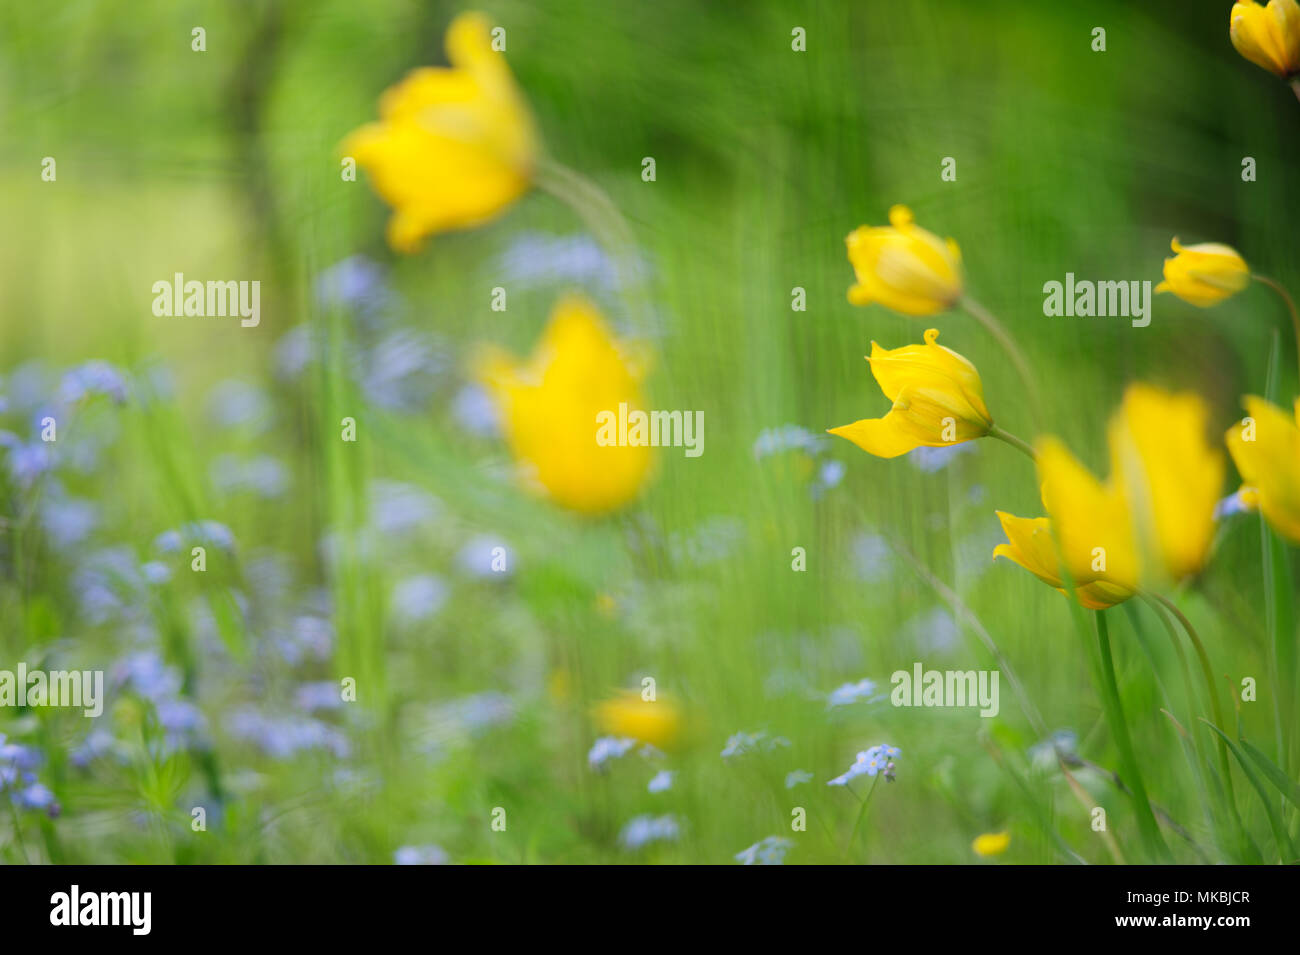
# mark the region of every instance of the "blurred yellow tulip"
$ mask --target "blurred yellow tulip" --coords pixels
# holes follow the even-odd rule
[[[533,119],[501,53],[492,50],[491,23],[480,13],[458,15],[447,30],[445,45],[451,66],[416,69],[381,96],[379,121],[357,129],[343,143],[342,150],[369,171],[374,189],[394,211],[386,230],[391,247],[402,253],[415,252],[425,238],[434,233],[477,226],[497,216],[529,188],[539,150]]]
[[[1060,592],[1066,594],[1060,568],[1058,544],[1052,534],[1051,523],[1047,517],[1022,518],[999,510],[997,514],[1009,543],[996,546],[993,557],[1003,556],[1018,564]],[[1104,609],[1128,599],[1133,594],[1129,590],[1101,581],[1082,583],[1075,582],[1075,590],[1079,603],[1087,609]]]
[[[1082,606],[1098,610],[1129,598],[1140,587],[1155,587],[1194,574],[1204,567],[1213,539],[1215,506],[1221,491],[1225,467],[1222,455],[1209,446],[1206,436],[1208,411],[1202,399],[1192,394],[1172,394],[1147,384],[1131,385],[1108,430],[1112,475],[1104,484],[1079,463],[1059,439],[1049,436],[1039,440],[1036,447],[1042,502],[1050,518],[1025,519],[998,512],[1008,541],[994,549],[994,557],[1005,556],[1057,589],[1063,589],[1060,561],[1064,560]]]
[[[1203,399],[1192,393],[1173,394],[1145,384],[1133,384],[1127,389],[1120,410],[1112,419],[1108,433],[1112,474],[1120,480],[1134,524],[1146,581],[1177,580],[1197,573],[1204,567],[1214,536],[1214,509],[1222,491],[1226,465],[1222,453],[1208,444],[1209,411]]]
[[[989,857],[1000,855],[1006,851],[1010,843],[1010,834],[1006,831],[998,833],[985,833],[975,838],[972,843],[972,849],[978,856]]]
[[[871,370],[885,396],[894,403],[891,409],[883,418],[861,420],[845,426],[829,429],[829,433],[844,437],[869,453],[884,458],[892,458],[921,446],[942,447],[987,435],[994,424],[984,401],[980,376],[973,364],[956,352],[937,344],[938,330],[929,328],[924,335],[925,343],[887,350],[872,342]]]
[[[1213,306],[1245,288],[1251,278],[1249,268],[1241,256],[1229,246],[1218,243],[1205,243],[1183,247],[1175,236],[1171,243],[1175,256],[1165,260],[1163,270],[1164,280],[1155,287],[1156,293],[1171,292],[1182,300],[1199,307]]]
[[[500,412],[505,440],[530,483],[559,505],[583,514],[598,515],[617,509],[635,498],[649,478],[654,457],[649,446],[603,446],[597,443],[597,415],[618,408],[622,402],[635,409],[643,405],[641,386],[645,362],[636,360],[626,345],[613,338],[596,308],[583,298],[572,296],[557,303],[542,338],[526,362],[495,348],[485,348],[476,360],[476,374],[492,394]]]
[[[1244,483],[1243,499],[1249,506],[1256,507],[1276,530],[1293,542],[1300,543],[1300,400],[1296,401],[1294,417],[1281,408],[1259,397],[1247,396],[1243,400],[1249,416],[1226,432],[1226,443]]]
[[[1300,5],[1294,0],[1270,0],[1265,7],[1251,0],[1240,0],[1232,5],[1230,16],[1230,39],[1237,51],[1248,60],[1284,79],[1300,73]]]
[[[663,750],[671,749],[681,736],[682,720],[678,706],[666,699],[644,700],[638,691],[622,691],[616,696],[597,705],[595,712],[596,723],[604,733],[614,736],[631,738]]]
[[[890,225],[879,227],[861,226],[846,238],[848,258],[855,272],[857,283],[848,290],[848,300],[855,305],[878,303],[892,310],[911,316],[927,316],[949,309],[960,297],[963,290],[960,249],[952,239],[943,240],[914,224],[912,213],[906,206],[894,205],[889,212]]]

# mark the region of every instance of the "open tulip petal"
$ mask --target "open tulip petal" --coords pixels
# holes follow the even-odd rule
[[[386,233],[391,246],[401,253],[415,252],[427,236],[447,230],[471,228],[492,220],[528,190],[539,150],[533,119],[515,85],[503,55],[491,50],[490,23],[480,14],[462,14],[449,27],[445,44],[452,67],[425,67],[414,70],[380,97],[380,121],[363,126],[345,139],[341,150],[368,171],[374,190],[394,211]]]
[[[922,445],[913,436],[898,426],[897,418],[891,418],[892,414],[880,419],[864,419],[845,426],[829,429],[829,433],[845,438],[868,453],[880,458],[893,458],[909,452]]]
[[[1229,428],[1226,434],[1226,444],[1245,485],[1250,488],[1250,501],[1256,504],[1266,520],[1280,533],[1300,544],[1300,400],[1294,417],[1275,405],[1258,396],[1248,396],[1243,399],[1249,418]]]

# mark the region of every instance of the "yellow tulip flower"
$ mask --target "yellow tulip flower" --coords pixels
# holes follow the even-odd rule
[[[676,705],[667,699],[661,698],[651,701],[643,700],[640,693],[635,691],[623,691],[616,696],[599,704],[595,709],[596,721],[602,732],[615,736],[632,738],[660,749],[671,749],[681,735],[681,715]]]
[[[533,120],[502,55],[491,48],[491,23],[480,13],[458,15],[448,29],[444,43],[451,66],[418,68],[381,96],[379,121],[357,129],[344,142],[342,150],[369,171],[374,190],[394,210],[386,231],[390,245],[401,253],[415,252],[426,237],[439,232],[473,227],[493,219],[529,188],[539,148]]]
[[[1171,243],[1175,256],[1164,261],[1164,280],[1155,287],[1156,293],[1171,292],[1184,301],[1199,307],[1213,306],[1245,288],[1250,282],[1250,270],[1241,256],[1229,246],[1218,243],[1205,243],[1183,247],[1175,236]]]
[[[1213,538],[1213,517],[1224,475],[1224,459],[1206,441],[1207,410],[1201,398],[1191,394],[1172,394],[1142,383],[1130,386],[1108,429],[1112,473],[1105,484],[1092,475],[1056,437],[1042,438],[1036,446],[1042,501],[1050,518],[1025,519],[998,512],[1009,543],[995,547],[994,557],[1005,556],[1057,589],[1063,589],[1060,561],[1064,560],[1082,606],[1098,610],[1129,598],[1140,586],[1149,587],[1195,574],[1204,566]]]
[[[1006,831],[998,833],[987,833],[979,835],[972,843],[972,850],[978,855],[984,857],[991,857],[1000,855],[1006,851],[1010,843],[1010,834]]]
[[[1226,461],[1207,441],[1209,411],[1203,400],[1193,393],[1172,394],[1146,384],[1134,384],[1127,389],[1119,412],[1112,420],[1108,431],[1112,473],[1119,479],[1133,517],[1146,579],[1181,579],[1199,572],[1204,566],[1214,535],[1214,506],[1221,495]]]
[[[894,403],[884,418],[860,420],[828,431],[851,441],[869,453],[884,458],[892,458],[921,446],[942,447],[987,435],[994,424],[984,401],[982,384],[978,371],[965,357],[937,343],[938,329],[928,329],[924,334],[925,343],[887,350],[872,341],[871,370],[886,398]]]
[[[1230,14],[1230,38],[1237,51],[1248,60],[1284,79],[1300,74],[1300,5],[1294,0],[1270,0],[1265,7],[1250,0],[1241,0],[1232,6]]]
[[[1005,557],[1018,564],[1061,593],[1066,594],[1058,556],[1058,544],[1052,534],[1051,521],[1045,517],[1028,519],[998,510],[997,514],[1009,543],[997,545],[993,553],[994,558]],[[1096,580],[1086,583],[1074,582],[1078,602],[1087,609],[1105,609],[1131,597],[1133,592],[1103,581]]]
[[[912,213],[906,206],[894,205],[889,212],[890,225],[886,227],[859,227],[846,238],[847,252],[858,282],[848,290],[848,300],[855,305],[878,303],[892,310],[911,316],[926,316],[946,310],[960,298],[963,290],[960,249],[952,239],[943,240],[914,224]]]
[[[483,350],[476,363],[476,372],[498,404],[506,442],[530,483],[557,504],[583,514],[596,515],[615,510],[635,498],[649,478],[653,461],[651,448],[644,445],[602,445],[597,442],[598,414],[619,409],[622,402],[632,409],[643,407],[641,387],[645,364],[610,333],[595,306],[576,295],[558,303],[531,358],[523,362],[493,347]]]
[[[1281,408],[1259,397],[1249,396],[1243,399],[1249,417],[1228,430],[1226,437],[1228,449],[1242,477],[1246,494],[1242,495],[1250,505],[1258,508],[1269,523],[1281,534],[1296,543],[1300,543],[1300,400],[1296,401],[1294,418]]]

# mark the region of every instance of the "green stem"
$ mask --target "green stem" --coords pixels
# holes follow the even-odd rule
[[[867,795],[862,801],[862,805],[860,809],[846,847],[846,854],[851,851],[862,823],[866,816],[868,807],[879,784],[880,776],[878,773]]]
[[[1031,446],[1024,440],[993,424],[989,429],[988,436],[998,439],[1024,453],[1032,461],[1036,461],[1036,454]]]
[[[993,314],[968,295],[964,295],[961,300],[961,305],[982,327],[992,335],[1011,360],[1028,395],[1031,413],[1036,425],[1040,422],[1043,405],[1041,399],[1041,394],[1028,361],[1013,338]]]
[[[1103,681],[1103,696],[1108,712],[1108,720],[1118,748],[1125,775],[1131,788],[1140,830],[1150,852],[1161,861],[1173,861],[1159,831],[1139,769],[1122,706],[1114,669],[1107,622],[1103,611],[1097,611],[1095,615]]]
[[[1192,642],[1198,658],[1216,722],[1221,728],[1227,725],[1224,721],[1221,706],[1208,656],[1198,633],[1189,620],[1173,602],[1162,595],[1154,593],[1150,595],[1169,611],[1178,621]],[[1220,738],[1219,745],[1221,766],[1229,798],[1235,803],[1226,746]]]
[[[1256,281],[1274,290],[1283,301],[1288,311],[1291,322],[1297,350],[1297,369],[1300,373],[1300,314],[1293,299],[1285,287],[1278,281],[1267,276],[1255,273],[1251,277]],[[1300,78],[1291,84],[1297,89],[1297,95],[1300,96],[1300,87],[1296,87],[1296,83],[1300,82]]]

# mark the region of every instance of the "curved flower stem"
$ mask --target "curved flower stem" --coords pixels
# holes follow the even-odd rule
[[[1168,610],[1178,621],[1192,642],[1200,663],[1216,724],[1222,729],[1226,727],[1209,659],[1198,633],[1188,619],[1172,601],[1157,592],[1149,595]],[[1219,739],[1220,760],[1226,789],[1231,799],[1233,792],[1226,745]]]
[[[569,206],[595,235],[597,240],[611,256],[623,294],[633,306],[641,333],[646,334],[653,330],[644,286],[644,276],[636,254],[637,245],[624,217],[608,194],[588,178],[544,155],[538,162],[535,181],[539,187]]]
[[[963,308],[992,335],[1011,360],[1028,394],[1033,419],[1037,425],[1041,420],[1042,406],[1041,395],[1029,363],[1012,337],[994,315],[968,295],[963,295],[960,301]]]
[[[865,817],[870,803],[879,784],[880,777],[879,773],[874,779],[871,787],[866,797],[862,799],[862,805],[857,817],[846,847],[846,853],[851,851],[857,837],[858,832]]]
[[[1290,81],[1290,85],[1297,97],[1297,99],[1300,99],[1300,76],[1297,76]]]
[[[1108,720],[1120,754],[1120,760],[1132,791],[1140,831],[1152,855],[1162,861],[1171,861],[1169,851],[1159,831],[1139,769],[1123,710],[1116,679],[1110,645],[1108,626],[1104,611],[1097,611],[1095,615],[1103,681],[1103,697],[1106,705]]]
[[[1252,274],[1252,278],[1274,290],[1282,299],[1288,310],[1297,347],[1297,370],[1300,371],[1300,314],[1294,301],[1285,287],[1275,279],[1257,273]],[[1297,95],[1300,96],[1300,88],[1297,88]]]
[[[996,425],[992,425],[987,435],[1002,441],[1022,452],[1029,457],[1031,461],[1036,461],[1036,455],[1032,447],[1022,439]]]

